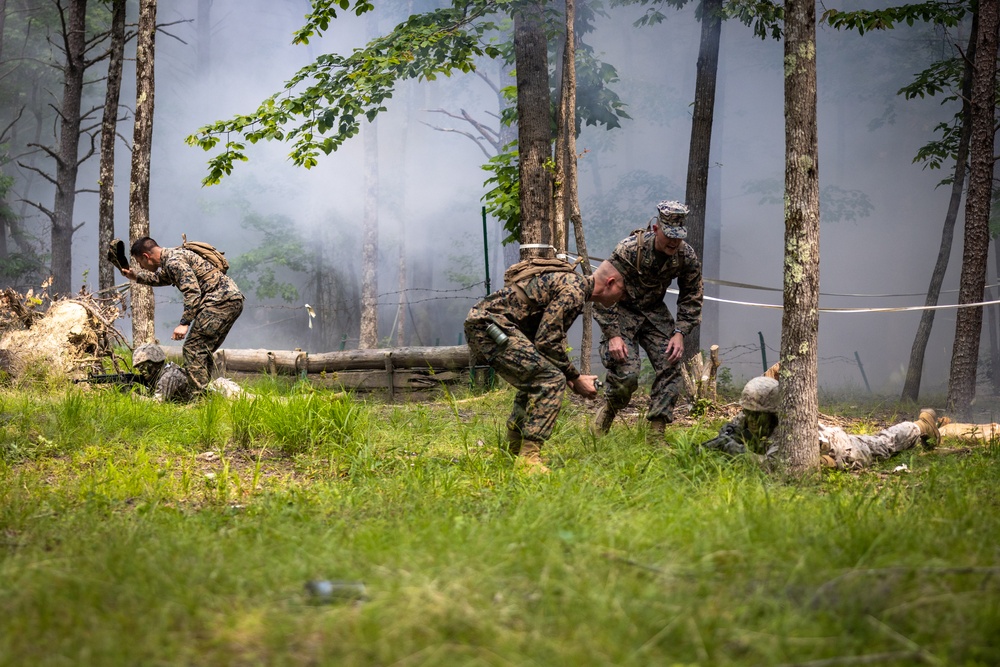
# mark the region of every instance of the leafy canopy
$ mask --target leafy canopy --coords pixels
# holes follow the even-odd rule
[[[201,128],[185,141],[209,152],[222,143],[223,151],[209,159],[209,174],[202,180],[205,185],[217,184],[222,177],[231,173],[236,161],[247,161],[246,146],[262,140],[292,142],[291,160],[295,165],[310,168],[317,164],[320,153],[328,155],[359,132],[361,117],[371,121],[386,108],[383,104],[392,96],[396,82],[409,79],[434,80],[438,75],[450,76],[455,70],[466,73],[474,70],[476,57],[499,55],[499,49],[481,38],[496,25],[484,18],[511,4],[511,0],[458,0],[450,7],[411,16],[386,35],[375,39],[349,55],[325,54],[301,69],[285,84],[283,90],[265,99],[254,113],[216,122]],[[327,29],[338,8],[346,10],[351,7],[350,1],[312,0],[313,12],[307,16],[307,24],[296,33],[295,43],[303,43]],[[370,1],[354,0],[354,12],[359,15],[374,8]]]

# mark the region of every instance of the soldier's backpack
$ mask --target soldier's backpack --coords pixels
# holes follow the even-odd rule
[[[208,243],[195,241],[187,241],[186,234],[182,234],[182,248],[193,252],[205,259],[217,269],[223,273],[227,273],[229,268],[229,263],[224,255],[224,251],[220,251],[212,245]]]
[[[530,301],[521,284],[531,278],[544,273],[557,272],[574,272],[576,265],[580,260],[572,264],[562,259],[556,258],[548,258],[532,257],[520,261],[510,266],[504,273],[504,285],[513,289],[522,303],[528,304]]]

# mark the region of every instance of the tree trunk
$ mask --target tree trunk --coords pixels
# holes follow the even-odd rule
[[[963,263],[960,281],[959,305],[981,301],[984,291],[989,239],[989,219],[992,189],[994,137],[996,60],[1000,19],[1000,0],[982,0],[979,5],[978,48],[975,56],[972,85],[969,189],[966,200]],[[950,373],[947,403],[948,411],[962,417],[970,416],[972,402],[975,397],[976,376],[982,325],[982,307],[965,307],[958,310]]]
[[[970,105],[973,65],[977,45],[978,12],[973,17],[973,28],[970,34],[963,77],[962,90],[963,105],[960,118],[962,125],[956,159],[950,200],[943,226],[939,252],[935,263],[924,306],[931,307],[937,305],[949,262],[957,217],[961,203],[964,189],[971,132]],[[901,397],[905,401],[918,401],[919,395],[924,359],[936,312],[933,308],[923,310],[911,350],[909,363]]]
[[[377,157],[378,153],[377,119],[366,127],[363,135],[365,195],[364,199],[362,253],[362,279],[361,284],[362,304],[359,348],[365,349],[378,347],[378,323],[377,318],[378,306],[377,267],[378,245],[378,194],[379,186]]]
[[[549,223],[551,216],[552,182],[546,163],[551,157],[550,126],[550,99],[548,81],[547,48],[544,27],[543,6],[539,3],[523,3],[514,11],[514,41],[516,64],[520,199],[521,237],[521,258],[551,254],[534,248],[524,248],[523,244],[548,244],[552,242]]]
[[[790,474],[800,476],[818,468],[819,452],[817,435],[818,415],[818,357],[817,353],[819,290],[819,194],[816,91],[815,0],[787,0],[785,4],[785,131],[786,153],[785,184],[786,198],[783,283],[784,287],[781,348],[779,428],[776,436],[779,459]]]
[[[576,150],[576,100],[577,94],[575,60],[576,46],[575,23],[575,0],[565,0],[565,42],[560,99],[560,113],[562,129],[563,147],[556,159],[563,162],[563,189],[564,211],[573,226],[577,254],[582,258],[581,268],[585,275],[592,274],[579,204],[577,155]],[[582,373],[590,374],[591,356],[593,344],[593,319],[592,304],[587,302],[583,314],[580,354],[580,369]]]
[[[701,39],[696,71],[696,81],[686,187],[686,203],[690,209],[687,218],[688,235],[687,242],[692,245],[699,258],[705,258],[705,227],[709,170],[721,31],[721,18],[722,0],[702,0],[701,11]],[[700,326],[694,328],[685,341],[685,358],[700,353]]]
[[[131,168],[129,209],[130,221],[130,239],[133,241],[150,234],[149,213],[149,191],[154,102],[154,67],[157,0],[140,0],[136,53],[136,100]],[[155,303],[151,287],[132,283],[132,316],[133,344],[137,345],[155,340]]]
[[[85,68],[87,0],[71,0],[68,4],[63,39],[65,55],[63,94],[60,112],[60,138],[58,152],[56,156],[56,189],[53,210],[51,216],[51,268],[53,279],[51,290],[54,295],[67,295],[72,292],[72,237],[75,231],[73,221],[79,160],[79,144],[81,121],[81,107]]]
[[[115,237],[114,200],[115,170],[114,159],[124,51],[126,6],[126,0],[113,0],[106,96],[102,122],[100,155],[98,259],[99,263],[99,290],[108,290],[114,286],[116,278],[114,266],[107,260],[106,255],[110,242]]]

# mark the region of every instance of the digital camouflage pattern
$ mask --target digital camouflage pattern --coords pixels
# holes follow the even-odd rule
[[[244,296],[232,279],[214,267],[210,262],[194,252],[181,248],[162,248],[159,268],[154,272],[135,268],[136,282],[151,286],[175,285],[183,294],[184,309],[180,323],[190,325],[183,346],[185,368],[193,384],[192,394],[200,394],[209,383],[214,366],[214,353],[219,348],[243,309]]]
[[[473,355],[486,361],[502,377],[517,389],[514,405],[507,424],[509,430],[520,434],[524,440],[542,442],[550,436],[561,407],[563,393],[569,380],[575,380],[580,374],[569,358],[566,334],[594,292],[594,278],[570,272],[540,274],[518,284],[527,298],[522,299],[512,287],[506,287],[491,294],[472,307],[465,321],[466,338]],[[485,329],[493,322],[510,338],[502,352]]]
[[[159,400],[167,402],[183,402],[189,400],[192,394],[189,376],[182,368],[172,363],[167,363],[159,374],[154,391],[154,397]]]
[[[921,440],[921,429],[916,422],[902,422],[886,428],[875,434],[865,435],[850,434],[839,427],[818,423],[817,443],[820,453],[830,457],[837,469],[858,469],[912,448]],[[777,449],[768,440],[778,422],[774,414],[745,411],[740,411],[731,421],[722,427],[718,437],[703,444],[702,448],[719,450],[734,455],[749,452],[770,457]]]
[[[703,286],[701,264],[693,248],[684,241],[673,256],[654,250],[655,233],[651,230],[634,234],[618,243],[609,261],[622,273],[626,293],[615,306],[603,310],[595,308],[595,317],[602,330],[600,351],[607,374],[606,398],[610,407],[615,411],[627,406],[638,385],[640,368],[639,346],[645,351],[655,372],[655,376],[650,392],[651,401],[646,419],[672,421],[673,409],[681,384],[680,364],[668,364],[665,352],[667,344],[676,329],[686,336],[700,323],[703,298]],[[612,359],[608,351],[608,340],[621,336],[628,350],[628,357],[621,361]],[[676,320],[664,302],[666,291],[675,279],[678,285],[677,314]]]

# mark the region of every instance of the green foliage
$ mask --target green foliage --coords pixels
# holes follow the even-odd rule
[[[820,20],[837,29],[855,30],[862,35],[867,31],[893,29],[897,23],[904,23],[910,26],[917,22],[929,23],[945,27],[956,27],[971,9],[963,2],[956,3],[933,1],[928,2],[903,5],[879,10],[846,11],[837,9],[828,9],[821,15]]]
[[[724,3],[723,13],[728,18],[734,18],[748,26],[752,26],[754,35],[764,40],[769,36],[775,40],[781,40],[783,35],[782,28],[784,20],[784,4],[773,2],[769,0],[733,0]]]
[[[482,168],[492,174],[484,183],[489,189],[483,197],[487,212],[502,222],[507,235],[503,240],[504,244],[520,240],[521,223],[520,219],[519,162],[517,150],[507,146],[508,150],[490,158]]]
[[[241,227],[259,233],[262,238],[259,246],[235,258],[231,262],[229,274],[246,290],[253,290],[260,299],[279,298],[289,303],[299,299],[298,290],[293,284],[279,280],[276,272],[280,267],[293,272],[304,272],[308,270],[310,253],[306,249],[304,240],[291,219],[282,215],[265,216],[255,213],[247,212],[241,220]]]
[[[288,141],[293,147],[289,157],[294,164],[308,168],[316,165],[320,154],[329,154],[359,132],[361,119],[373,120],[391,97],[396,83],[407,79],[432,80],[441,75],[449,76],[455,71],[472,72],[476,57],[495,57],[499,53],[496,47],[479,41],[479,35],[492,29],[495,24],[481,19],[506,5],[505,1],[457,2],[455,6],[411,16],[387,35],[373,40],[348,56],[325,54],[301,69],[286,83],[283,90],[266,99],[253,114],[239,116],[205,126],[185,140],[210,152],[222,141],[224,151],[209,159],[209,174],[202,182],[207,185],[218,183],[223,176],[230,174],[236,161],[247,161],[246,144],[266,140]],[[330,12],[333,2],[314,3],[314,14],[298,40],[305,42],[311,34],[321,31],[335,14]],[[355,5],[363,10],[371,6],[360,2]],[[321,5],[328,11],[319,11],[316,5]]]

